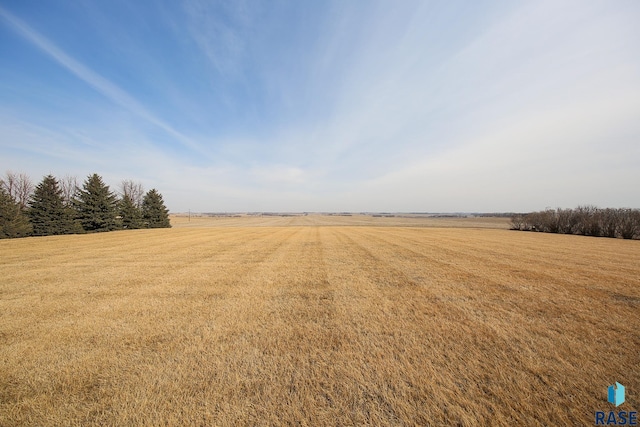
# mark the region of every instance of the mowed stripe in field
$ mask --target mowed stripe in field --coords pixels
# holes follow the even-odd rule
[[[568,237],[562,246],[557,241],[537,256],[523,257],[539,236],[495,231],[490,234],[504,237],[493,242],[486,231],[466,230],[361,229],[349,234],[373,260],[372,265],[384,265],[410,286],[389,288],[396,294],[396,306],[413,294],[413,301],[422,301],[420,312],[431,306],[435,321],[428,329],[439,346],[424,362],[449,377],[446,383],[457,398],[448,398],[433,407],[448,407],[452,401],[465,402],[465,396],[486,401],[474,414],[494,423],[529,425],[540,421],[540,410],[544,407],[545,416],[565,425],[583,423],[585,415],[584,408],[589,406],[588,399],[582,400],[576,390],[593,390],[592,396],[598,396],[599,384],[609,377],[623,377],[633,383],[638,381],[640,337],[637,332],[639,298],[638,251],[633,242],[615,242],[623,245],[618,253],[602,251],[601,240]],[[595,250],[599,254],[590,265],[598,274],[585,275],[581,267],[584,257],[594,255]],[[635,274],[625,275],[606,267],[612,266],[635,269]],[[571,257],[561,256],[569,247],[576,253]],[[546,257],[556,261],[553,265],[544,262]],[[424,321],[409,324],[424,326]]]
[[[196,227],[0,241],[0,424],[263,425],[294,424],[307,425],[398,424],[441,425],[582,424],[592,422],[594,410],[606,409],[605,386],[618,380],[630,390],[640,390],[640,316],[640,249],[636,242],[496,230],[371,227]],[[638,408],[638,398],[629,392],[625,408]]]

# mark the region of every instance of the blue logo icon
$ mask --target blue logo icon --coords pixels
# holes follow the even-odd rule
[[[638,426],[638,411],[622,411],[595,411],[595,425],[597,426],[601,425],[605,426],[610,425],[621,425]],[[618,407],[620,405],[625,402],[625,387],[617,381],[615,384],[608,387],[608,402]]]
[[[616,406],[617,407],[625,401],[625,387],[616,381],[615,385],[610,385],[608,388],[608,402]]]

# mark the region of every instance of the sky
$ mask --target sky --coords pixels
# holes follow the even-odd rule
[[[640,207],[640,4],[637,0],[436,1],[386,0],[321,1],[89,0],[0,0],[0,172],[25,172],[37,183],[44,175],[85,177],[97,172],[115,192],[125,178],[159,190],[171,212],[330,212],[519,212],[591,204],[606,207]]]

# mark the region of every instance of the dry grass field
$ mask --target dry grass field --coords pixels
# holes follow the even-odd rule
[[[254,227],[311,226],[351,226],[402,227],[473,228],[492,228],[509,229],[511,222],[509,218],[501,217],[438,217],[412,216],[374,217],[370,215],[355,214],[350,216],[332,215],[317,215],[269,216],[261,216],[243,215],[238,217],[228,216],[211,217],[203,216],[194,216],[190,218],[185,215],[175,215],[171,217],[172,226],[183,227],[212,227],[231,226]]]
[[[0,241],[0,425],[76,426],[93,425],[303,425],[460,425],[594,425],[594,411],[615,409],[606,400],[607,386],[617,381],[627,386],[627,400],[618,410],[640,410],[640,242],[479,228],[412,226],[388,219],[341,218],[307,217],[300,218],[174,219],[175,228]]]

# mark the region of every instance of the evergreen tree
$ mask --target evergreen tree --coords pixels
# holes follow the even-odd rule
[[[119,213],[121,218],[121,222],[122,228],[127,229],[138,229],[143,227],[143,222],[141,209],[136,206],[131,196],[125,194],[119,202]]]
[[[68,210],[63,206],[62,192],[59,187],[57,180],[51,175],[44,177],[42,182],[36,186],[33,194],[30,199],[29,208],[27,212],[33,227],[33,234],[37,236],[64,234],[71,233],[73,228],[73,222]]]
[[[168,214],[168,209],[166,208],[161,194],[154,189],[151,189],[144,197],[142,207],[143,220],[146,228],[169,228],[171,227]]]
[[[5,238],[26,237],[32,232],[32,227],[28,219],[20,207],[20,206],[8,193],[4,188],[0,188],[0,239]]]
[[[117,201],[116,197],[98,174],[93,174],[87,178],[82,188],[78,190],[74,202],[77,218],[85,231],[96,232],[116,230]]]

